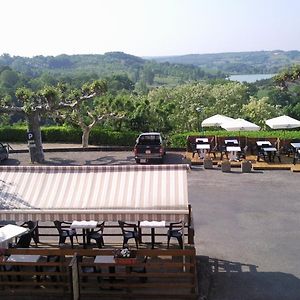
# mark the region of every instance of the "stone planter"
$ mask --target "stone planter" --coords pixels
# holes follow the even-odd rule
[[[245,161],[247,160],[241,162],[241,172],[244,173],[250,173],[252,169],[252,163],[249,161]]]
[[[231,165],[229,161],[228,160],[224,160],[223,162],[222,160],[221,167],[221,171],[224,172],[230,172],[231,170]]]
[[[213,167],[213,162],[211,158],[205,158],[203,162],[203,165],[204,169],[212,169]]]

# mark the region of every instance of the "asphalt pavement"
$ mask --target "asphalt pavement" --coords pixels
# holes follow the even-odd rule
[[[300,299],[300,178],[300,173],[293,173],[289,171],[254,171],[250,173],[241,173],[239,168],[229,173],[223,173],[216,167],[212,170],[205,170],[200,166],[191,169],[188,174],[189,201],[192,205],[195,227],[195,242],[198,255],[208,259],[212,279],[208,288],[209,299],[216,300],[235,300],[239,299],[248,300],[275,300],[279,299],[296,300]],[[102,151],[80,152],[45,152],[46,164],[53,165],[82,165],[131,164],[135,163],[132,152],[125,151],[115,152]],[[31,165],[28,153],[13,153],[5,164],[14,165]],[[164,163],[186,163],[182,152],[169,152]]]

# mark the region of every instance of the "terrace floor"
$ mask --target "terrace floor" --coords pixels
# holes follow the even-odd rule
[[[279,162],[277,158],[275,158],[275,162],[271,162],[260,160],[258,163],[256,155],[247,155],[246,158],[247,160],[251,161],[253,170],[290,170],[294,172],[300,172],[300,164],[299,162],[294,165],[293,162],[293,158],[287,156],[281,155],[281,162]],[[190,160],[192,165],[203,165],[203,160],[199,158],[197,154],[195,154],[192,158],[192,153],[187,151],[185,155],[186,159]],[[222,159],[221,161],[220,157],[220,153],[219,155],[217,152],[216,159],[213,159],[213,165],[219,167],[221,166]],[[239,167],[241,166],[241,162],[239,161],[232,161],[231,163],[231,167]]]

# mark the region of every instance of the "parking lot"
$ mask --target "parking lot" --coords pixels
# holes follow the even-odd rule
[[[300,186],[300,174],[287,171],[255,171],[251,173],[241,173],[238,168],[229,173],[223,173],[216,167],[212,170],[204,170],[201,166],[192,168],[188,175],[189,193],[189,200],[192,205],[195,225],[196,247],[199,256],[208,256],[214,273],[210,295],[213,300],[222,299],[300,299]],[[94,151],[90,152],[45,152],[46,164],[83,165],[135,164],[132,152],[104,152]],[[4,164],[15,165],[30,164],[29,153],[10,154],[10,159]],[[174,152],[168,153],[165,163],[185,163],[183,153]]]

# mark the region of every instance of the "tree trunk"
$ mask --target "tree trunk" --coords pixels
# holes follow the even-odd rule
[[[44,161],[44,154],[43,150],[41,133],[40,122],[40,117],[38,112],[34,112],[28,115],[27,114],[28,122],[28,131],[33,133],[34,137],[33,138],[34,140],[30,143],[29,144],[29,150],[31,161],[33,164],[34,162],[43,163]]]
[[[85,126],[87,127],[82,128],[83,133],[82,136],[82,147],[84,148],[88,148],[89,142],[89,135],[92,128],[89,127],[89,126]]]

